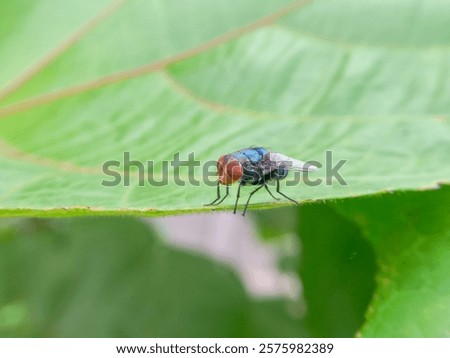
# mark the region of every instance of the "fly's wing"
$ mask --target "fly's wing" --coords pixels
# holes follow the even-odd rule
[[[318,169],[316,166],[307,163],[287,156],[283,154],[274,152],[268,152],[269,158],[271,163],[272,161],[272,165],[283,166],[289,169],[299,171],[314,171]]]

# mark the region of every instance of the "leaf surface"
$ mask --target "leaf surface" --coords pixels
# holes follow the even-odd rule
[[[257,8],[251,0],[238,3],[200,0],[184,1],[83,1],[66,8],[62,1],[40,0],[30,5],[22,0],[7,4],[7,14],[16,21],[1,21],[0,42],[0,143],[0,215],[44,215],[130,213],[151,215],[210,210],[202,206],[215,197],[214,176],[197,166],[193,183],[187,167],[179,170],[171,164],[165,173],[161,161],[172,161],[176,152],[185,161],[192,152],[201,165],[209,164],[209,172],[214,173],[214,162],[220,155],[254,145],[261,145],[299,159],[319,161],[324,167],[309,178],[323,180],[318,186],[290,185],[282,190],[299,201],[350,197],[395,190],[432,188],[450,179],[450,170],[446,163],[450,149],[448,117],[450,104],[446,95],[450,89],[450,36],[444,25],[450,21],[449,2],[428,2],[386,1],[387,12],[373,1],[362,4],[354,0],[338,1],[259,1]],[[146,172],[141,178],[137,167],[126,165],[123,152],[130,152],[130,160],[155,163],[148,183]],[[114,180],[101,169],[109,161],[119,161],[120,184],[113,187],[101,185]],[[327,184],[331,168],[341,160],[347,160],[339,173],[348,185],[342,185],[335,180]],[[255,207],[275,207],[286,203],[274,203],[267,193],[254,196]],[[130,172],[130,186],[124,186],[124,174]],[[333,152],[333,161],[326,161],[326,150]],[[72,11],[75,17],[66,21]]]

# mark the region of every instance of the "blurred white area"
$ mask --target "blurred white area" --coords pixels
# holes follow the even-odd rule
[[[296,300],[299,296],[301,287],[297,275],[279,271],[279,261],[282,256],[281,247],[261,240],[258,236],[250,216],[244,217],[230,213],[211,213],[148,219],[160,233],[163,238],[171,245],[194,251],[231,266],[240,277],[243,284],[249,294],[255,297],[273,298],[278,297],[285,297]]]

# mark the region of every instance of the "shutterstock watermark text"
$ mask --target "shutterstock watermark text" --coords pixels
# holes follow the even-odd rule
[[[197,186],[204,185],[213,186],[217,186],[217,160],[211,160],[203,162],[195,158],[195,154],[192,152],[183,157],[180,153],[176,152],[171,160],[165,160],[157,162],[153,160],[142,161],[131,159],[131,152],[124,152],[122,160],[110,160],[103,163],[102,167],[102,171],[105,176],[101,184],[106,187],[112,187],[121,186],[128,187],[132,185],[145,186],[145,185],[160,186],[166,186],[173,183],[179,186],[187,186],[185,185]],[[289,170],[290,174],[285,180],[286,186],[295,186],[301,183],[308,186],[331,185],[336,182],[342,185],[348,185],[342,175],[341,177],[340,171],[347,161],[342,159],[334,163],[332,151],[326,151],[324,163],[312,160],[305,162],[309,165],[315,166],[318,170],[313,172],[303,171]],[[289,163],[283,163],[284,166]]]

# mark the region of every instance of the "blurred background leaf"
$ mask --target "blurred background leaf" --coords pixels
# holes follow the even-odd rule
[[[352,337],[364,321],[365,312],[371,299],[375,285],[374,278],[376,267],[374,253],[358,226],[339,215],[328,204],[304,205],[300,212],[300,223],[299,232],[303,249],[300,274],[304,288],[305,298],[308,304],[307,321],[313,336],[326,337]]]
[[[0,336],[5,337],[30,336],[47,337],[265,337],[302,336],[306,334],[301,320],[290,315],[287,300],[255,300],[248,297],[240,283],[230,269],[198,255],[191,254],[174,249],[161,242],[147,225],[137,219],[121,218],[93,218],[89,219],[31,220],[5,225],[0,236]]]
[[[340,212],[358,224],[373,248],[376,255],[379,269],[377,277],[377,288],[367,315],[367,321],[361,331],[362,336],[371,337],[449,337],[450,307],[450,237],[450,186],[445,186],[439,190],[427,192],[414,192],[406,194],[401,193],[370,198],[361,198],[350,201],[340,201],[333,206]]]
[[[309,335],[317,337],[350,337],[356,335],[364,337],[450,337],[448,323],[450,319],[450,282],[448,276],[450,269],[450,215],[448,209],[450,202],[450,186],[444,186],[438,190],[387,194],[304,205],[298,210],[279,209],[260,212],[254,216],[262,237],[268,240],[276,240],[296,232],[299,238],[301,257],[293,256],[288,269],[296,267],[300,276],[307,309],[304,324]]]
[[[54,215],[119,212],[155,214],[211,210],[202,206],[214,196],[214,190],[207,184],[181,186],[174,183],[174,167],[165,175],[159,162],[172,159],[178,151],[184,160],[191,151],[202,164],[216,160],[221,154],[252,145],[262,145],[301,159],[319,161],[325,166],[325,150],[333,150],[333,166],[340,160],[348,160],[339,173],[349,185],[338,184],[311,186],[304,191],[293,185],[285,189],[287,194],[299,200],[350,197],[390,190],[432,188],[450,178],[450,168],[445,165],[450,147],[448,121],[450,106],[446,95],[450,89],[448,17],[450,13],[450,2],[371,1],[362,3],[354,0],[336,1],[276,0],[230,2],[197,0],[182,1],[101,0],[72,3],[50,0],[39,0],[31,4],[27,1],[3,2],[0,29],[0,166],[0,215]],[[132,160],[156,162],[152,176],[154,180],[168,179],[168,186],[139,185],[137,169],[124,164],[124,151],[130,152]],[[131,170],[131,186],[102,187],[102,181],[113,179],[102,172],[102,164],[110,160],[120,161],[120,172]],[[261,207],[282,206],[263,193],[254,199]],[[331,172],[323,167],[313,178],[325,179]],[[195,178],[202,179],[204,174],[198,167]],[[186,168],[181,170],[181,179],[188,179]]]

